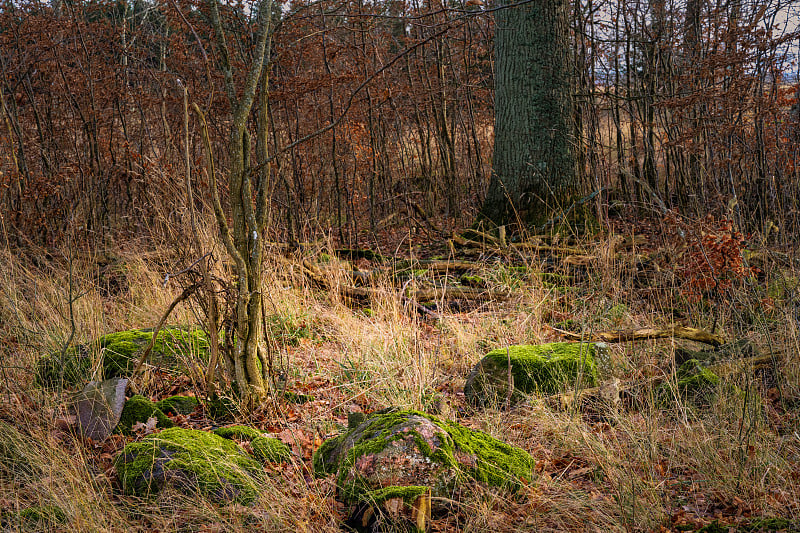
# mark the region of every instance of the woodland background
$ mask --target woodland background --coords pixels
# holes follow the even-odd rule
[[[390,1],[274,4],[275,33],[268,68],[271,171],[271,218],[277,241],[298,242],[324,232],[344,244],[375,242],[380,234],[411,226],[432,233],[470,225],[481,204],[491,171],[493,112],[493,19],[490,7],[476,1],[449,4]],[[764,230],[786,244],[796,232],[798,192],[798,116],[795,54],[798,34],[780,20],[790,13],[778,2],[608,1],[576,1],[570,10],[575,77],[575,149],[581,186],[598,212],[662,216],[665,209],[732,219],[740,228]],[[223,131],[231,115],[203,2],[72,2],[5,2],[0,13],[0,98],[2,106],[0,198],[5,236],[14,242],[51,245],[69,237],[101,244],[115,235],[170,235],[180,231],[185,201],[182,154],[183,90],[206,112],[219,165],[224,168]],[[222,8],[225,27],[231,35],[234,74],[249,63],[254,39],[248,4],[231,2]],[[202,141],[192,115],[189,139],[193,169],[204,167]],[[207,176],[197,173],[201,209],[210,210]],[[329,130],[286,150],[292,143],[327,126]]]

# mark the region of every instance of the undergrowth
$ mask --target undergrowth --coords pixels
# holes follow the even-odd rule
[[[516,268],[488,260],[466,281],[489,290],[510,292],[509,299],[475,303],[439,301],[425,313],[408,302],[388,272],[370,278],[378,296],[355,306],[335,291],[320,290],[299,275],[298,261],[327,253],[322,269],[333,287],[351,283],[331,250],[306,250],[300,260],[272,257],[264,285],[270,348],[280,368],[274,387],[310,397],[306,403],[293,403],[278,395],[260,409],[222,422],[211,420],[205,411],[173,418],[179,426],[199,428],[237,422],[280,436],[296,452],[291,464],[270,466],[258,488],[261,495],[255,506],[221,505],[168,490],[151,500],[122,496],[111,463],[127,439],[117,435],[102,443],[83,443],[69,432],[71,390],[42,391],[32,378],[38,357],[92,341],[109,332],[152,327],[181,288],[174,280],[164,285],[165,271],[181,261],[163,249],[145,255],[120,249],[103,254],[66,252],[39,258],[0,250],[0,507],[8,529],[104,531],[201,530],[336,531],[347,516],[335,502],[333,480],[308,476],[311,454],[324,438],[343,431],[350,413],[369,412],[389,406],[424,410],[478,429],[530,452],[537,464],[533,481],[516,494],[477,486],[442,502],[432,520],[439,531],[637,531],[697,529],[716,520],[739,525],[761,516],[800,520],[800,348],[795,290],[799,272],[790,256],[751,255],[740,263],[726,259],[746,244],[728,225],[713,222],[714,228],[729,236],[719,240],[705,238],[672,248],[654,240],[603,256],[604,239],[593,246],[598,259],[578,269],[534,255],[522,265],[513,253],[496,255]],[[612,344],[600,379],[617,378],[627,387],[621,404],[597,417],[579,408],[560,409],[539,397],[511,410],[472,410],[461,394],[468,371],[491,349],[560,340],[553,327],[590,335],[595,331],[664,325],[675,323],[713,330],[732,340],[745,339],[773,357],[766,363],[725,377],[726,384],[700,404],[679,394],[665,406],[657,387],[675,381],[674,352],[688,343],[668,339]],[[178,393],[203,396],[202,361],[197,359],[197,371],[178,375],[162,368],[146,368],[138,392],[156,400]],[[170,324],[189,326],[203,322],[202,308],[189,301],[172,314]],[[51,507],[61,512],[40,513],[32,527],[23,510]],[[707,242],[721,243],[702,264],[702,245]],[[644,255],[660,265],[641,276]],[[437,283],[419,271],[410,283]],[[693,262],[679,262],[681,252],[690,254]]]

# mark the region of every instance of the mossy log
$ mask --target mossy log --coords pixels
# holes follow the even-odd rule
[[[563,337],[570,340],[587,341],[601,341],[611,343],[625,342],[648,339],[667,338],[677,338],[689,340],[720,347],[724,342],[723,336],[700,329],[681,326],[669,326],[661,328],[644,328],[621,330],[612,330],[591,332],[587,335],[565,331],[555,328],[551,328]]]

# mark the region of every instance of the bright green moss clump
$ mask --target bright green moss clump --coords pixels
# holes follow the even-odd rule
[[[170,413],[174,414],[189,415],[198,407],[199,403],[198,398],[191,396],[179,396],[175,395],[164,399],[156,403],[156,406],[165,414]]]
[[[117,427],[117,431],[123,434],[131,434],[133,426],[137,423],[146,423],[149,418],[156,418],[158,428],[168,428],[175,425],[154,402],[140,395],[136,395],[126,401]]]
[[[597,368],[595,360],[595,343],[550,343],[539,345],[519,345],[491,351],[473,368],[469,376],[464,390],[467,400],[476,405],[502,405],[509,396],[508,387],[509,383],[508,368],[510,359],[513,390],[510,397],[512,403],[519,402],[531,394],[555,394],[576,387],[586,388],[596,386],[598,381]]]
[[[261,432],[251,427],[240,425],[219,428],[213,431],[218,436],[228,439],[236,439],[246,441],[250,441],[256,438],[263,436]]]
[[[720,379],[718,376],[695,359],[690,359],[681,365],[677,372],[677,382],[679,390],[683,393],[694,394],[718,386]]]
[[[187,493],[198,492],[217,502],[236,502],[250,505],[257,497],[256,482],[262,467],[233,442],[208,432],[178,428],[173,428],[150,436],[137,443],[128,444],[114,462],[123,491],[128,495],[145,496],[156,493],[168,483]]]
[[[447,496],[456,484],[470,480],[476,480],[495,486],[514,488],[531,479],[534,462],[527,452],[502,442],[484,433],[417,411],[391,411],[373,416],[345,434],[326,441],[313,456],[314,473],[318,476],[336,472],[340,497],[346,502],[354,502],[362,499],[366,494],[389,485],[403,485],[404,480],[410,485],[430,487],[434,495]]]
[[[278,439],[266,437],[258,437],[250,441],[252,451],[255,458],[262,462],[281,463],[289,463],[292,459],[292,453],[290,448],[284,443]]]
[[[292,455],[291,449],[281,441],[275,438],[266,437],[259,431],[248,426],[237,425],[214,430],[215,434],[227,439],[233,439],[249,441],[253,456],[261,462],[267,462],[278,463],[282,462],[287,463],[291,461]]]

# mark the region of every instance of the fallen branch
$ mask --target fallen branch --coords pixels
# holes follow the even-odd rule
[[[592,332],[587,336],[582,334],[565,331],[555,328],[550,328],[568,340],[585,341],[599,341],[612,343],[661,338],[677,338],[695,341],[718,347],[724,343],[722,336],[710,333],[704,330],[680,326],[670,326],[663,328],[644,328],[624,330]]]
[[[410,297],[419,302],[433,301],[443,299],[462,299],[473,300],[477,299],[496,300],[505,300],[509,298],[509,293],[502,291],[491,291],[479,288],[459,287],[444,287],[442,288],[418,289],[410,291]]]

